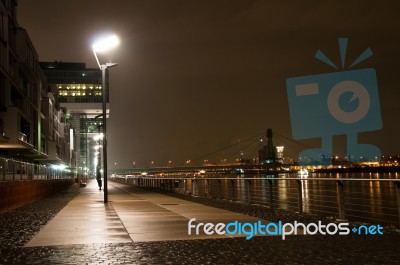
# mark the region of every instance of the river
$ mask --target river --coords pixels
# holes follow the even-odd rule
[[[263,205],[276,207],[289,210],[299,211],[299,200],[302,211],[326,216],[339,217],[338,196],[342,201],[342,213],[347,220],[355,222],[378,223],[386,225],[399,225],[399,215],[396,186],[395,180],[400,180],[399,173],[346,173],[334,174],[312,173],[308,175],[288,174],[274,176],[254,175],[206,175],[188,179],[178,186],[191,194],[202,196],[206,195],[230,200]],[[337,184],[339,179],[341,185]]]

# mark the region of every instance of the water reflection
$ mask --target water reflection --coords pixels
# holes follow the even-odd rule
[[[343,197],[346,217],[350,220],[356,220],[368,222],[394,223],[398,222],[398,213],[396,191],[396,186],[394,182],[390,181],[376,181],[380,179],[399,179],[400,175],[396,173],[381,174],[377,173],[370,174],[366,173],[351,173],[347,174],[310,174],[309,176],[301,178],[301,196],[303,211],[305,212],[321,214],[327,216],[337,216],[339,211],[338,206],[337,179],[341,179],[343,184]],[[297,211],[299,206],[299,184],[293,179],[299,176],[295,174],[285,174],[279,176],[279,179],[270,179],[262,175],[253,175],[249,176],[239,175],[217,175],[206,178],[210,181],[197,181],[197,184],[189,185],[192,189],[193,195],[196,191],[201,196],[209,194],[211,196],[236,201],[248,202],[270,206],[272,200],[275,207]],[[357,181],[360,179],[369,179],[365,181]]]
[[[309,189],[309,181],[301,181],[302,188],[301,186],[302,193],[302,197],[303,203],[302,201],[303,207],[303,211],[308,212],[310,212],[310,206]]]

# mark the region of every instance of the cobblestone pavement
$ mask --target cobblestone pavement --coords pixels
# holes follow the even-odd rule
[[[101,244],[75,245],[26,248],[22,247],[79,192],[79,188],[75,186],[67,191],[20,208],[0,215],[0,236],[1,240],[0,255],[0,264],[400,264],[400,235],[396,233],[388,233],[378,236],[358,236],[354,235],[342,236],[291,236],[284,240],[277,236],[267,237],[255,237],[248,241],[243,238],[148,242],[143,243]],[[283,218],[289,218],[286,214]]]

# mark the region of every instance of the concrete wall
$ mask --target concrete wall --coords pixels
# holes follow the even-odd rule
[[[30,203],[34,201],[64,190],[70,186],[74,183],[73,179],[56,179],[54,180],[32,180],[10,181],[5,181],[0,182],[0,212],[3,212]]]

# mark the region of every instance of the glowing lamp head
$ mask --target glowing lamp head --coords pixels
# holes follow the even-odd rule
[[[108,36],[101,38],[95,42],[92,46],[93,51],[99,53],[106,52],[118,46],[120,42],[118,37],[115,35],[112,35]]]

